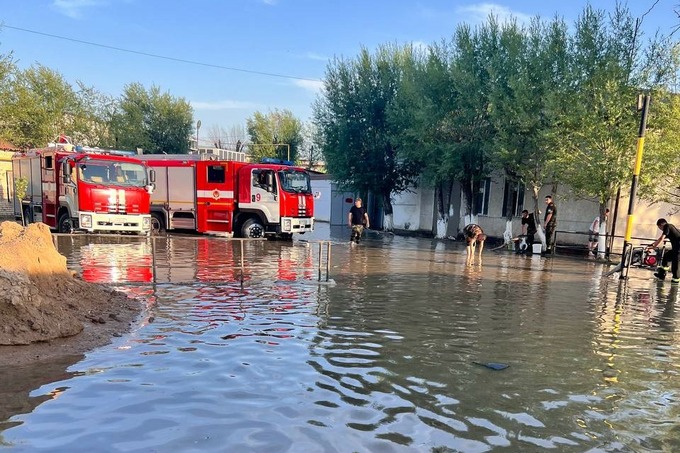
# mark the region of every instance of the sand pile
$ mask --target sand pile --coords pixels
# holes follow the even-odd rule
[[[109,341],[111,336],[126,330],[141,308],[139,301],[128,299],[125,295],[98,285],[85,282],[76,277],[67,269],[66,259],[56,251],[49,228],[42,223],[32,224],[25,228],[13,222],[3,222],[0,226],[0,345],[26,345],[75,335],[92,329],[73,349],[60,344],[65,353],[81,352]],[[1,348],[0,357],[7,354],[6,348]],[[43,351],[40,355],[52,355]]]

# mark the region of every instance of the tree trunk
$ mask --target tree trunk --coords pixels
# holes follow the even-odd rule
[[[382,198],[384,214],[384,221],[383,223],[385,231],[394,231],[393,212],[393,207],[391,201],[390,193],[386,194],[382,194]]]
[[[606,251],[606,240],[607,224],[607,220],[605,216],[605,210],[608,202],[600,203],[599,212],[600,223],[599,226],[599,232],[597,250],[597,258],[604,259]]]
[[[463,220],[463,227],[469,224],[473,223],[477,223],[477,215],[473,212],[474,202],[474,197],[473,188],[474,182],[471,178],[469,181],[461,182],[461,189],[463,194],[464,200],[464,209],[462,218]]]
[[[442,183],[436,185],[435,194],[437,205],[437,219],[435,227],[435,238],[441,239],[445,238],[448,226],[449,219],[449,215],[444,184]]]
[[[452,215],[453,215],[452,195],[453,189],[453,182],[450,181],[437,184],[435,190],[435,196],[437,204],[437,219],[435,227],[435,237],[440,239],[445,238],[448,230],[448,226]]]
[[[540,186],[534,184],[532,187],[532,197],[534,204],[534,219],[536,223],[537,229],[536,235],[542,243],[542,249],[546,250],[545,249],[547,245],[546,242],[545,232],[543,226],[540,216],[539,201],[539,192],[541,188]]]

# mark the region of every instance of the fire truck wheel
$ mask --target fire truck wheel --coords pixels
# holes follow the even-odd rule
[[[64,212],[59,218],[58,225],[58,233],[72,233],[73,224],[72,220],[68,212]]]
[[[264,228],[258,219],[252,218],[248,218],[244,223],[241,230],[241,234],[243,238],[259,238],[263,237],[264,233]]]
[[[164,232],[165,228],[163,220],[159,214],[153,213],[151,215],[151,234],[153,235],[157,235]]]

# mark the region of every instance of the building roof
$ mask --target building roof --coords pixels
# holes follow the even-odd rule
[[[4,140],[0,140],[0,150],[3,151],[20,151],[21,149],[12,144],[11,143]]]

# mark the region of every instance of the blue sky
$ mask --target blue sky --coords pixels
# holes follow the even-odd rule
[[[218,124],[228,130],[234,125],[242,125],[256,111],[266,112],[275,109],[289,109],[303,121],[308,120],[329,59],[335,56],[354,57],[363,46],[371,50],[384,43],[433,43],[450,37],[460,22],[479,23],[492,11],[501,18],[513,15],[522,21],[536,15],[546,18],[560,15],[571,24],[587,2],[578,0],[549,1],[515,0],[484,2],[445,0],[194,0],[0,0],[0,25],[8,26],[0,28],[0,53],[12,52],[22,68],[37,62],[61,72],[70,83],[79,80],[108,94],[119,95],[127,83],[139,82],[148,87],[154,84],[178,97],[184,97],[193,105],[196,119],[202,121],[202,129]],[[679,8],[680,0],[637,0],[628,4],[632,13],[638,17],[654,6],[643,22],[648,35],[658,30],[668,34],[680,21],[673,10]],[[214,67],[184,63],[80,43],[73,39],[144,53],[218,66]],[[612,10],[615,1],[590,1],[595,8]],[[68,40],[22,31],[17,28],[64,37]],[[295,78],[257,74],[266,73]]]

